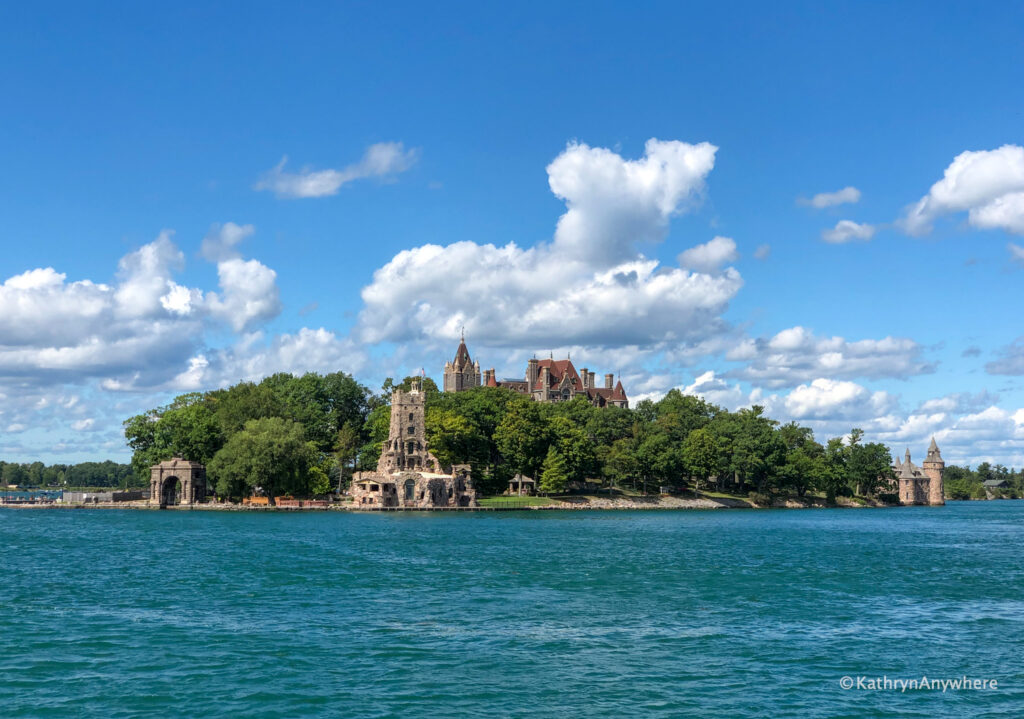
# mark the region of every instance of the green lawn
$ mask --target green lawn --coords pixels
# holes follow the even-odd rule
[[[553,500],[547,497],[533,496],[514,497],[500,496],[479,499],[478,504],[482,507],[514,507],[547,506],[553,504]]]

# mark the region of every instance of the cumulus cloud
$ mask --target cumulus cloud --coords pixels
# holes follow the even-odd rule
[[[739,273],[732,267],[713,275],[660,264],[637,253],[636,242],[663,239],[669,218],[694,206],[703,191],[705,177],[713,166],[714,146],[649,140],[641,160],[627,160],[609,150],[573,143],[547,167],[552,191],[567,203],[552,242],[524,250],[513,243],[500,247],[463,241],[446,246],[426,245],[401,252],[374,273],[373,282],[362,290],[364,306],[359,319],[358,336],[369,343],[425,341],[456,337],[463,324],[476,342],[496,347],[550,347],[578,344],[601,348],[668,342],[694,342],[723,331],[722,313],[743,284]]]
[[[923,348],[911,339],[888,337],[877,340],[873,339],[850,341],[838,336],[820,338],[807,328],[798,326],[781,331],[770,338],[749,338],[737,344],[725,354],[728,360],[747,363],[743,367],[728,371],[726,376],[738,378],[769,388],[787,387],[821,377],[830,377],[843,379],[895,377],[902,378],[935,372],[935,364],[922,359]]]
[[[986,373],[997,375],[1024,375],[1024,337],[1020,337],[1009,345],[1003,347],[998,350],[998,358],[985,364]]]
[[[191,358],[186,369],[174,378],[169,387],[182,391],[191,391],[254,380],[279,372],[295,373],[344,371],[351,374],[363,369],[368,361],[365,352],[350,339],[324,329],[301,328],[298,332],[275,335],[268,338],[261,332],[248,333],[230,347],[205,351]]]
[[[241,242],[255,232],[254,226],[250,224],[244,225],[239,225],[233,222],[227,222],[223,224],[217,223],[212,225],[209,231],[202,241],[199,255],[214,263],[236,258],[240,256],[237,247]]]
[[[717,272],[721,266],[738,260],[739,255],[736,249],[736,243],[730,238],[718,236],[708,242],[683,251],[678,258],[679,263],[683,267],[703,272]]]
[[[706,142],[694,145],[677,141],[662,141],[652,138],[646,142],[644,156],[638,160],[628,160],[606,148],[594,148],[582,143],[571,143],[547,168],[550,188],[554,194],[565,202],[567,210],[558,221],[554,242],[562,257],[606,267],[633,257],[637,243],[661,241],[671,217],[695,206],[702,198],[706,178],[712,169],[717,148]]]
[[[863,223],[859,223],[849,220],[840,220],[834,228],[823,230],[821,236],[823,241],[833,244],[841,244],[856,240],[867,241],[871,239],[876,233],[876,228],[869,224]]]
[[[816,194],[811,199],[799,198],[797,203],[820,209],[845,204],[853,204],[858,202],[861,198],[861,193],[856,187],[848,186],[840,190]]]
[[[207,304],[212,315],[229,323],[235,331],[240,331],[277,316],[281,310],[280,294],[276,282],[276,272],[256,260],[244,260],[237,258],[219,262],[217,266],[221,292],[208,294]]]
[[[777,406],[781,402],[781,415],[797,421],[811,419],[854,420],[864,417],[876,417],[890,411],[896,404],[896,398],[883,391],[871,391],[859,384],[849,381],[819,378],[807,384],[798,385],[785,397],[770,403]]]
[[[255,186],[256,190],[271,190],[278,198],[312,198],[336,195],[341,187],[356,180],[368,178],[389,178],[406,171],[414,165],[420,155],[417,148],[406,149],[402,142],[384,142],[371,145],[360,161],[340,169],[313,170],[307,167],[295,172],[286,171],[287,156],[283,158],[279,164],[265,174]]]
[[[962,152],[946,169],[943,178],[932,185],[928,193],[905,211],[900,224],[911,235],[922,235],[931,232],[935,220],[941,216],[966,211],[970,225],[985,229],[1000,228],[1013,233],[1024,234],[1024,147],[1017,145],[1005,145],[994,150]]]

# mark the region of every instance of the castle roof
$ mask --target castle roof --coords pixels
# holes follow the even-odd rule
[[[456,371],[462,371],[471,368],[473,364],[465,342],[463,337],[461,340],[456,352],[455,357],[452,363]]]

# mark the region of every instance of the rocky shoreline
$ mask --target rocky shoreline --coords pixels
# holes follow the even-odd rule
[[[530,506],[444,508],[363,508],[346,502],[324,507],[258,506],[211,502],[200,504],[175,506],[167,509],[183,511],[298,512],[338,512],[423,511],[443,512],[448,511],[579,511],[602,510],[765,509],[804,509],[829,507],[821,499],[776,499],[769,505],[760,505],[740,498],[712,497],[685,498],[684,497],[662,496],[608,498],[584,496],[554,500],[550,505]],[[158,510],[158,506],[147,501],[113,503],[49,503],[0,505],[16,509],[115,509]],[[840,497],[833,507],[846,508],[888,507],[893,505],[877,502],[855,502]]]

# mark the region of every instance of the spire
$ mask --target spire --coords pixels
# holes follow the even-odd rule
[[[905,464],[910,464],[911,462],[911,456],[910,452],[909,447],[906,449],[905,458]]]
[[[927,453],[927,460],[930,462],[943,462],[941,454],[933,435]]]
[[[928,451],[930,452],[934,451],[938,451],[938,447],[936,442],[934,436],[932,436]]]
[[[911,467],[911,464],[909,460],[909,453],[907,462],[902,465],[901,470],[899,476],[902,479],[914,479],[915,477],[914,473]]]

